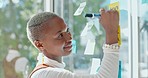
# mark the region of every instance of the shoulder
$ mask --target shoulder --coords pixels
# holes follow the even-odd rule
[[[60,68],[56,68],[46,67],[48,68],[41,69],[33,73],[31,78],[61,78],[68,77],[68,78],[72,77],[72,75],[73,73],[67,70]]]

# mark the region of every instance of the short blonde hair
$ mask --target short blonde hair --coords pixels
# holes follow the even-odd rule
[[[59,17],[55,14],[50,12],[41,12],[43,13],[39,13],[31,17],[29,21],[28,20],[26,29],[27,33],[27,36],[29,40],[30,40],[33,45],[35,44],[33,43],[34,41],[39,39],[44,36],[42,32],[43,32],[44,28],[42,24],[48,20],[54,18],[55,17]]]

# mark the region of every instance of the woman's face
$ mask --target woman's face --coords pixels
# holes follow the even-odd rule
[[[58,17],[54,17],[54,18],[49,20],[43,24],[45,28],[44,30],[44,34],[45,34],[43,39],[40,40],[42,44],[42,49],[44,54],[49,58],[55,58],[67,55],[71,53],[72,48],[72,44],[71,39],[72,41],[71,33],[69,31],[69,27],[68,29],[65,23],[62,18]]]

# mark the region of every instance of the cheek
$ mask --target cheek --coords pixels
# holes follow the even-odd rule
[[[49,46],[56,50],[57,49],[62,49],[63,48],[65,43],[64,40],[55,40],[49,43],[50,45]]]
[[[58,47],[64,47],[64,42],[65,44],[64,40],[60,40],[56,41],[52,44]]]
[[[55,39],[47,38],[49,39],[45,39],[44,42],[44,47],[45,45],[46,49],[50,50],[48,49],[52,50],[50,49],[54,50],[58,50],[63,48],[65,43],[64,40],[64,39],[59,40]]]

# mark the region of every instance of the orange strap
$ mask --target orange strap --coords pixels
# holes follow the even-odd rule
[[[33,71],[32,71],[28,77],[29,78],[31,78],[32,74],[38,70],[41,69],[49,67],[49,65],[43,64],[36,66]]]

